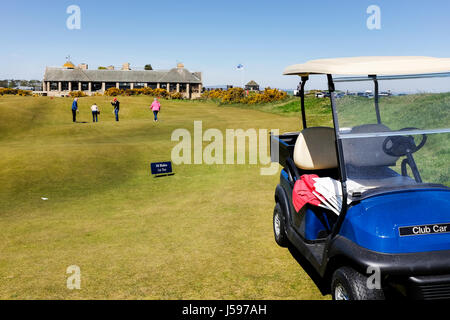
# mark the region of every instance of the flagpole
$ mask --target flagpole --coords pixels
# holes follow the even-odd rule
[[[241,86],[244,90],[244,82],[245,72],[244,74],[245,70],[245,67],[241,64],[240,63],[237,67],[237,69],[241,71]]]

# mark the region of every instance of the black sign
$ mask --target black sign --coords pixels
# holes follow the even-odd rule
[[[450,223],[445,224],[423,225],[419,226],[401,227],[399,228],[399,232],[401,237],[406,236],[425,235],[436,234],[446,233],[450,233]]]
[[[172,163],[170,162],[160,162],[158,163],[151,163],[151,171],[153,175],[168,175],[173,173],[172,170]]]

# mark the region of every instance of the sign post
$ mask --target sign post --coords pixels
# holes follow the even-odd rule
[[[151,174],[155,177],[157,178],[167,176],[172,176],[174,175],[173,171],[172,164],[171,162],[159,162],[157,163],[151,163]]]

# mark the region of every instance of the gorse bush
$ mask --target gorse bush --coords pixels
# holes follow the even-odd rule
[[[222,96],[221,101],[223,103],[242,103],[242,102],[246,95],[246,92],[241,88],[231,88],[224,92]]]
[[[211,99],[216,100],[221,99],[223,95],[227,92],[221,89],[213,89],[215,90],[206,91],[203,93],[201,97],[204,99]]]
[[[0,88],[0,95],[13,95],[26,96],[30,96],[32,95],[32,91],[16,89],[8,88]]]
[[[285,100],[287,97],[287,93],[283,91],[276,89],[267,88],[261,93],[252,93],[248,94],[244,89],[240,88],[232,88],[225,91],[220,89],[218,89],[207,91],[202,94],[202,99],[210,99],[219,101],[220,103],[229,104],[237,103],[248,104],[258,104],[267,103]]]
[[[69,93],[70,97],[76,98],[79,97],[77,98],[81,97],[85,97],[87,96],[84,92],[80,91],[73,91]]]
[[[170,94],[171,99],[176,99],[180,100],[183,99],[183,95],[179,92],[175,92]]]
[[[123,94],[123,90],[114,87],[107,89],[104,93],[104,95],[109,96],[116,96],[121,95]]]
[[[266,88],[263,93],[258,93],[247,96],[241,103],[252,104],[268,103],[273,102],[285,100],[287,97],[287,93],[283,91],[276,89]]]
[[[145,95],[164,98],[169,97],[169,94],[166,89],[138,88],[140,89],[125,89],[125,90],[112,87],[114,88],[110,88],[105,91],[104,95],[109,96],[130,96]]]
[[[161,97],[165,98],[168,97],[169,93],[166,89],[162,89],[161,88],[157,89],[153,89],[152,88],[153,92],[154,93],[149,95]]]

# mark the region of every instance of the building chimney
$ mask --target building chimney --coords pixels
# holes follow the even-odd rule
[[[115,67],[111,65],[112,66],[108,66],[107,69],[108,70],[115,70]]]
[[[130,65],[130,63],[124,63],[122,67],[122,70],[131,70]]]
[[[88,64],[84,63],[80,63],[82,64],[79,64],[78,68],[84,70],[88,70]]]

